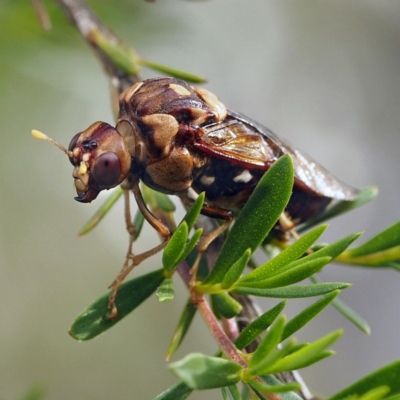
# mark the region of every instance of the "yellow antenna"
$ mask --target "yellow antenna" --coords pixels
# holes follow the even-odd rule
[[[32,130],[31,133],[34,138],[47,141],[51,143],[57,147],[65,153],[68,157],[73,158],[73,153],[57,142],[53,139],[49,137],[43,133],[37,130]]]

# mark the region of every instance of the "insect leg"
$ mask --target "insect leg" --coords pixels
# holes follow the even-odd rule
[[[295,229],[295,224],[290,217],[286,212],[284,212],[280,215],[279,220],[279,224],[283,231],[285,232],[289,232],[292,237],[297,241],[300,237],[296,230]]]
[[[221,225],[206,234],[203,235],[200,239],[197,246],[198,254],[196,259],[190,271],[191,277],[189,284],[190,289],[191,297],[193,304],[197,304],[202,297],[198,295],[194,289],[196,282],[197,277],[197,273],[202,255],[208,249],[209,245],[229,227],[233,219],[233,213],[230,211],[205,204],[202,208],[201,213],[202,214],[212,218],[226,220]]]
[[[117,316],[116,298],[118,290],[126,277],[132,270],[136,266],[146,259],[157,253],[165,247],[171,235],[169,228],[154,216],[145,204],[145,203],[137,181],[133,185],[132,190],[140,211],[153,228],[163,237],[163,241],[158,245],[151,249],[140,254],[134,255],[132,249],[134,240],[135,228],[132,223],[129,201],[129,192],[125,190],[125,214],[127,229],[130,235],[127,255],[124,265],[117,277],[110,286],[112,290],[109,299],[110,318],[116,318]]]
[[[225,220],[225,222],[221,225],[212,231],[202,236],[197,247],[199,252],[205,252],[210,244],[213,240],[224,232],[230,225],[233,219],[233,213],[228,210],[204,204],[200,214],[202,214],[212,218]]]
[[[123,267],[117,277],[110,286],[112,289],[112,291],[109,298],[109,302],[108,306],[111,311],[110,314],[110,318],[115,318],[117,315],[117,309],[115,303],[117,292],[119,287],[122,283],[124,279],[134,266],[130,262],[133,257],[133,247],[134,237],[136,230],[132,222],[130,206],[130,194],[128,190],[124,190],[124,214],[125,218],[126,228],[129,234],[129,242],[128,249]]]

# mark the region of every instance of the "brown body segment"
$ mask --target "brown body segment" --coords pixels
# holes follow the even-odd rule
[[[129,188],[129,182],[140,180],[153,189],[169,194],[181,194],[192,188],[198,193],[205,191],[208,206],[236,211],[244,205],[263,174],[283,154],[291,154],[295,168],[295,183],[292,197],[286,210],[296,223],[305,221],[321,213],[333,199],[352,200],[359,191],[340,181],[308,156],[302,153],[264,127],[237,113],[227,110],[214,94],[206,90],[189,86],[186,82],[172,78],[157,78],[137,83],[121,94],[120,109],[116,129],[96,123],[82,133],[78,140],[73,139],[70,149],[73,153],[74,172],[79,201],[92,201],[99,191],[108,187],[98,183],[100,173],[96,171],[95,160],[100,157],[100,152],[109,152],[108,148],[114,139],[118,143],[122,137],[124,144],[116,153],[119,160],[121,173],[114,173],[116,184],[121,183],[122,173],[125,179],[124,187]],[[91,149],[82,147],[84,141],[97,141],[98,147]],[[83,160],[87,166],[87,171],[81,165]]]

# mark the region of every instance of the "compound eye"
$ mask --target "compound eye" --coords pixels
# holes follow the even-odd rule
[[[99,156],[95,162],[92,173],[93,178],[100,187],[105,188],[111,188],[116,186],[119,182],[121,171],[120,162],[118,157],[115,153],[111,152],[107,152]]]
[[[77,142],[82,132],[80,132],[73,136],[73,137],[69,145],[68,149],[69,151],[73,151],[77,144]],[[72,158],[69,158],[72,165],[76,165],[75,164]]]

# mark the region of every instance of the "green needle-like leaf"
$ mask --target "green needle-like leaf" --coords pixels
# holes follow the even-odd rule
[[[197,308],[191,301],[190,297],[183,311],[169,346],[167,352],[166,358],[168,361],[175,352],[179,347],[183,340],[192,322],[194,317],[197,310]]]
[[[233,298],[226,292],[217,293],[212,295],[213,305],[217,310],[218,315],[220,315],[226,318],[232,318],[237,315],[238,315],[242,308],[239,302]]]
[[[249,324],[246,328],[244,328],[235,341],[235,344],[238,349],[241,350],[246,347],[259,337],[259,335],[265,331],[273,322],[285,307],[287,301],[282,301],[274,307],[268,311],[263,314],[255,320]]]
[[[136,76],[140,70],[140,58],[136,52],[129,46],[120,40],[117,44],[109,40],[98,30],[92,29],[90,33],[90,40],[104,52],[112,61],[118,68],[130,75]]]
[[[338,258],[339,263],[340,262],[359,265],[376,267],[377,266],[391,266],[391,263],[394,263],[400,260],[400,221],[399,221],[381,232],[360,246],[343,252]]]
[[[296,262],[292,264],[297,266],[293,268],[289,268],[284,272],[280,274],[276,275],[271,278],[268,278],[261,281],[256,281],[246,282],[246,287],[253,287],[267,289],[286,286],[295,283],[299,282],[311,276],[315,273],[319,271],[327,264],[331,261],[331,257],[322,257],[309,260],[305,257],[304,260],[300,265]],[[240,285],[241,281],[236,284]]]
[[[277,346],[281,341],[281,339],[286,319],[284,315],[283,315],[278,318],[264,337],[253,354],[249,363],[249,368],[252,370],[258,366]]]
[[[322,225],[304,235],[279,254],[266,263],[258,267],[240,280],[241,284],[246,282],[263,280],[273,276],[281,272],[281,269],[285,266],[289,265],[291,262],[296,260],[304,254],[318,239],[326,229],[327,225]]]
[[[310,260],[315,258],[328,256],[334,259],[340,254],[354,241],[362,234],[360,233],[355,233],[347,236],[333,243],[323,247],[317,251],[307,256],[307,259]],[[301,259],[295,262],[301,262]]]
[[[147,60],[141,59],[140,62],[142,65],[162,73],[168,76],[174,77],[180,79],[182,79],[188,82],[195,83],[202,83],[206,82],[205,78],[199,76],[194,74],[183,71],[170,67]]]
[[[335,354],[335,352],[331,350],[325,350],[315,356],[310,358],[298,368],[303,368],[308,367],[308,366],[320,361]],[[310,343],[300,343],[302,344],[298,344],[291,349],[291,350],[287,355],[291,354],[296,352],[302,348],[309,346]]]
[[[293,262],[288,266],[285,267],[285,270],[293,269],[298,265],[300,265],[306,261],[310,261],[322,257],[330,257],[333,259],[337,258],[349,245],[361,235],[361,233],[355,233],[347,236],[333,243],[323,247],[305,257],[300,259]]]
[[[329,346],[334,342],[342,335],[343,331],[341,330],[337,330],[300,349],[296,352],[289,355],[276,362],[274,366],[271,368],[260,373],[263,375],[271,373],[275,373],[279,372],[290,371],[301,368],[304,365],[308,365],[310,361],[316,357]]]
[[[175,204],[171,201],[170,197],[163,193],[157,191],[153,191],[154,197],[154,199],[159,209],[160,209],[165,212],[174,212],[176,209]]]
[[[245,378],[249,377],[254,378],[252,377],[258,376],[267,375],[269,370],[281,359],[287,355],[296,344],[295,339],[290,339],[282,344],[280,348],[276,348],[268,354],[262,359],[261,359],[257,365],[244,371]]]
[[[180,224],[173,234],[166,247],[163,253],[162,260],[163,265],[166,271],[172,271],[177,265],[177,263],[184,251],[185,247],[188,237],[188,226],[185,221]]]
[[[390,388],[390,397],[400,394],[400,361],[398,360],[383,367],[366,376],[329,398],[329,400],[339,400],[344,399],[350,396],[355,396],[358,398],[362,396],[369,391],[381,386],[386,386]]]
[[[361,265],[367,267],[393,267],[396,262],[400,261],[400,245],[384,250],[362,256],[354,257],[347,252],[342,253],[337,259],[338,262],[345,263],[353,265]]]
[[[262,380],[269,385],[273,385],[278,386],[282,385],[282,381],[281,383],[275,376],[271,375],[267,375],[265,376],[261,376]],[[302,399],[299,395],[294,392],[282,392],[284,393],[280,393],[279,397],[280,397],[284,400],[300,400]]]
[[[183,382],[178,382],[178,383],[172,386],[165,391],[160,394],[155,398],[152,400],[184,400],[188,398],[189,396],[193,391],[193,389],[189,387]]]
[[[384,398],[394,400],[395,397],[399,398],[396,400],[400,400],[400,395],[396,395],[392,397],[386,397],[386,395],[390,392],[390,388],[387,386],[379,386],[379,387],[372,389],[366,393],[356,399],[363,400],[379,400]]]
[[[341,300],[339,298],[335,298],[331,303],[332,306],[337,309],[340,313],[357,327],[363,332],[369,335],[371,331],[368,324],[363,317],[362,317]],[[315,275],[310,279],[317,284],[315,286],[321,285],[318,278]],[[345,289],[340,287],[339,287],[336,289]]]
[[[239,382],[242,370],[242,367],[235,363],[227,360],[215,357],[211,357],[200,353],[192,353],[180,360],[169,365],[169,369],[184,382],[190,387],[198,390],[215,388],[234,385]]]
[[[143,227],[144,221],[145,220],[143,215],[139,209],[138,209],[135,214],[133,221],[133,224],[135,228],[134,239],[135,241],[139,236]]]
[[[176,265],[178,265],[184,260],[187,258],[194,248],[199,240],[202,234],[203,230],[204,229],[200,228],[199,229],[195,231],[193,235],[189,240],[186,246],[185,247],[183,252],[176,263]]]
[[[400,400],[400,394],[397,394],[397,395],[386,397],[385,396],[385,400]]]
[[[387,228],[366,242],[362,245],[356,248],[351,249],[346,252],[350,257],[354,257],[363,256],[373,253],[379,252],[390,248],[396,246],[400,245],[400,220],[398,222]]]
[[[222,387],[221,390],[223,398],[223,400],[242,400],[242,396],[241,396],[239,391],[236,385],[231,385],[233,386]]]
[[[200,213],[204,203],[205,198],[205,194],[203,191],[196,199],[191,206],[184,217],[181,223],[186,222],[188,226],[188,230],[190,231],[190,230],[194,225]]]
[[[292,391],[301,389],[301,385],[298,383],[293,383],[278,385],[271,386],[264,383],[253,380],[249,382],[248,382],[251,387],[262,393],[279,393]]]
[[[362,317],[350,307],[342,301],[339,299],[334,299],[333,303],[332,301],[332,306],[335,308],[344,316],[356,326],[363,332],[367,334],[371,334],[371,330],[369,325],[366,320]]]
[[[227,238],[217,259],[213,269],[207,278],[205,279],[204,284],[216,284],[221,282],[229,269],[241,256],[250,247],[253,253],[259,246],[273,227],[289,201],[293,184],[293,165],[289,156],[283,156],[267,171],[248,200],[238,216]]]
[[[352,284],[339,282],[333,282],[331,283],[323,283],[310,285],[288,286],[278,288],[268,289],[248,287],[243,287],[239,286],[230,291],[236,294],[245,294],[263,297],[280,298],[301,298],[317,296],[329,293],[335,290],[342,290],[348,288]]]
[[[109,293],[105,294],[92,303],[85,311],[76,318],[69,332],[72,337],[77,340],[89,340],[109,329],[117,323],[137,307],[153,293],[164,279],[164,273],[162,269],[159,269],[126,282],[120,287],[117,295],[116,304],[118,311],[118,316],[113,319],[108,318],[109,308],[108,310]]]
[[[224,279],[221,283],[221,288],[224,289],[228,289],[239,279],[249,260],[251,256],[251,249],[247,249],[244,253],[230,268],[225,275]]]
[[[106,200],[101,206],[89,220],[82,228],[78,233],[80,236],[86,234],[96,227],[108,212],[121,196],[123,194],[123,190],[121,187],[117,187]]]
[[[284,329],[282,336],[282,340],[284,340],[299,330],[304,326],[317,315],[326,307],[331,303],[340,292],[341,291],[337,290],[326,295],[316,302],[312,304],[306,308],[300,313],[289,321],[287,323]]]

